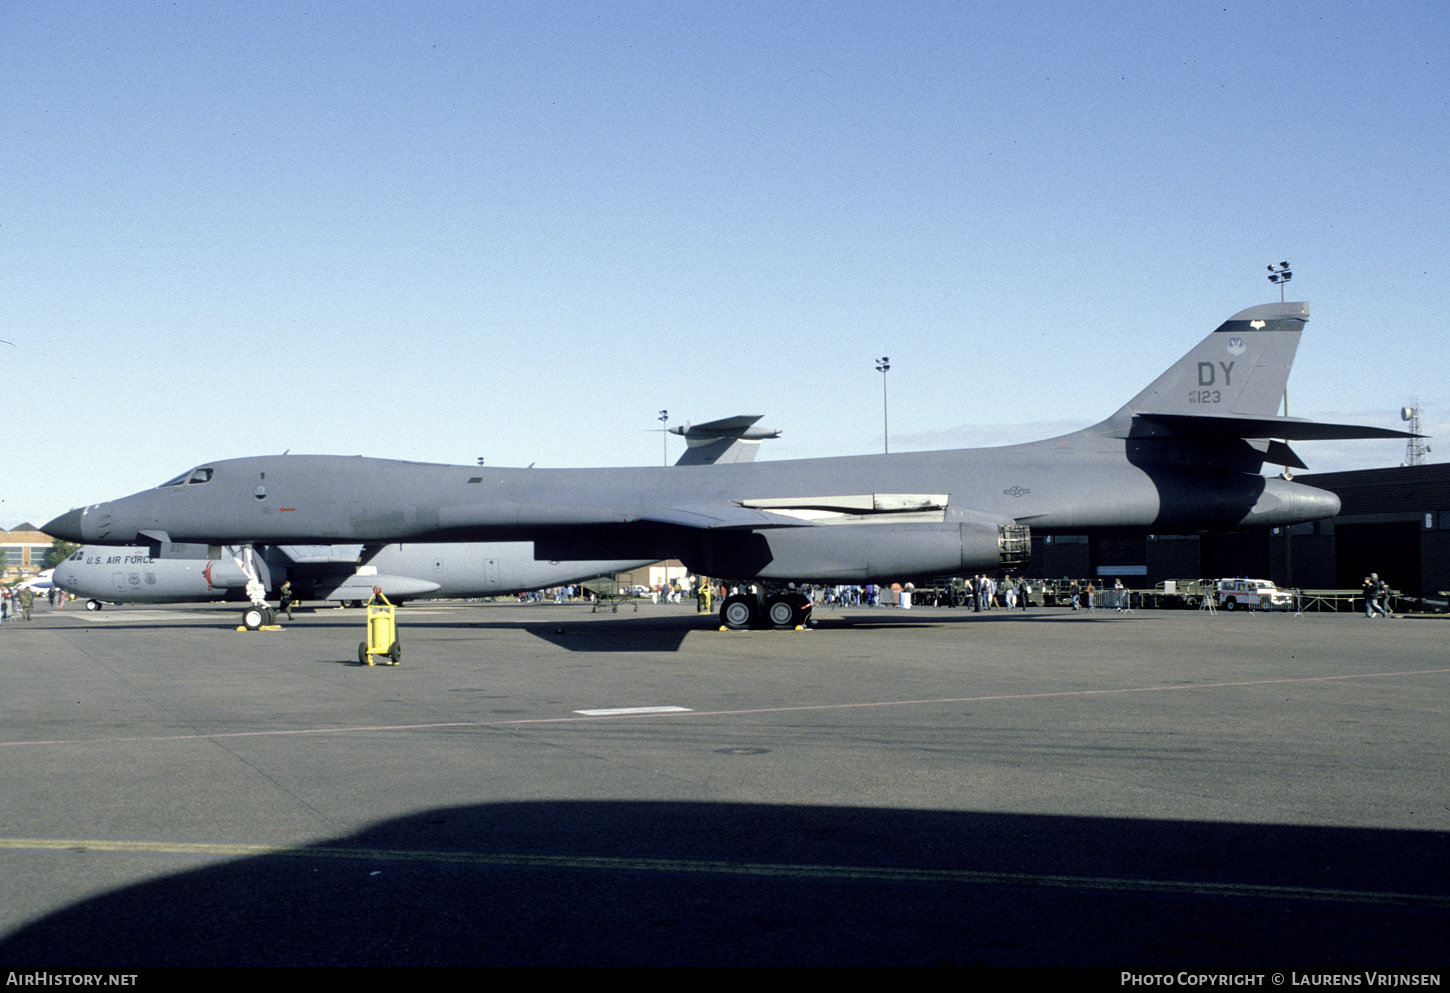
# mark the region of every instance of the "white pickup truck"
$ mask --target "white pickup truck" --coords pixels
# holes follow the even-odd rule
[[[1278,589],[1271,581],[1258,579],[1235,578],[1219,580],[1218,585],[1218,603],[1224,610],[1244,609],[1248,610],[1289,609],[1293,607],[1293,595],[1288,591]]]

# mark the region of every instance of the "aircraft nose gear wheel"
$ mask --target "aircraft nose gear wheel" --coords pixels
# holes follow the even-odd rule
[[[266,611],[262,608],[253,606],[244,610],[242,617],[243,626],[250,631],[260,630],[267,623],[266,616]]]
[[[86,609],[89,611],[98,611],[104,608],[101,601],[94,599],[89,599],[86,604]]]
[[[760,612],[757,600],[754,596],[737,594],[727,598],[720,609],[721,623],[726,627],[736,630],[747,629],[755,624]]]

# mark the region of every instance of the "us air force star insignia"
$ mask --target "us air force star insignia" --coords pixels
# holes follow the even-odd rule
[[[1029,488],[1024,488],[1018,485],[1014,485],[1014,486],[1003,491],[1005,495],[1008,495],[1014,497],[1020,497],[1031,492]]]
[[[1265,322],[1261,320],[1250,321],[1250,326],[1257,330],[1262,330],[1265,326]]]
[[[1242,338],[1238,337],[1231,337],[1227,347],[1227,352],[1232,355],[1237,356],[1243,353],[1246,349]]]

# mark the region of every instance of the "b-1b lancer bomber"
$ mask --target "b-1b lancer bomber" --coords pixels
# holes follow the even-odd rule
[[[1327,491],[1259,473],[1264,463],[1304,467],[1286,441],[1406,437],[1399,431],[1275,416],[1310,308],[1304,303],[1274,303],[1237,312],[1109,418],[1080,431],[1047,440],[1007,447],[766,462],[601,469],[503,469],[320,455],[263,456],[206,463],[153,490],[67,512],[44,527],[48,534],[84,543],[276,543],[532,541],[538,560],[679,558],[695,574],[758,582],[764,594],[727,598],[721,618],[732,626],[799,623],[809,605],[786,584],[905,581],[1021,566],[1029,553],[1029,528],[1046,534],[1126,531],[1178,534],[1295,524],[1336,515],[1340,500]]]

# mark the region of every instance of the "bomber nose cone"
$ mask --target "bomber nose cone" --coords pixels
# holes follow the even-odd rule
[[[76,508],[51,520],[41,528],[42,532],[54,538],[58,538],[73,543],[84,543],[85,539],[81,531],[82,508]]]

